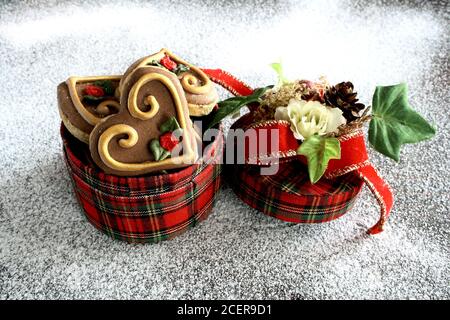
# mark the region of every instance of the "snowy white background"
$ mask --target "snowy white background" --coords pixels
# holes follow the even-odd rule
[[[446,1],[327,1],[254,1],[48,1],[0,2],[0,298],[450,298],[450,171],[448,31],[449,9]],[[369,238],[364,231],[378,219],[378,206],[368,191],[364,190],[352,211],[337,221],[319,225],[292,225],[261,215],[238,200],[226,185],[222,189],[210,218],[177,239],[154,245],[132,245],[112,240],[99,232],[86,221],[73,195],[62,158],[56,97],[56,85],[71,75],[120,74],[137,58],[166,47],[188,60],[207,67],[222,67],[255,86],[274,83],[275,77],[268,64],[281,58],[290,77],[315,78],[326,74],[332,83],[345,80],[352,80],[363,102],[368,103],[375,86],[406,81],[409,86],[411,104],[439,129],[433,141],[404,147],[398,164],[371,151],[371,159],[396,192],[396,204],[384,233]]]

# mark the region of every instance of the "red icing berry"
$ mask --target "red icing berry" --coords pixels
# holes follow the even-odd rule
[[[179,143],[179,140],[171,133],[173,132],[167,132],[165,133],[159,137],[160,146],[167,150],[170,151]]]
[[[177,67],[177,63],[172,60],[169,56],[165,55],[160,61],[161,64],[166,68],[171,71],[175,69]]]
[[[101,87],[94,85],[87,85],[84,89],[84,93],[87,95],[95,97],[101,97],[105,95],[104,89]]]

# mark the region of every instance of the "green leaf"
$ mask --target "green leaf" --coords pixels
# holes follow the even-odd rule
[[[273,63],[270,65],[275,72],[277,73],[278,77],[278,85],[276,86],[281,86],[284,84],[289,83],[289,81],[284,75],[283,68],[281,62],[277,63]]]
[[[398,85],[388,86],[378,86],[374,92],[372,104],[372,119],[369,126],[369,134],[368,136],[370,144],[379,152],[391,158],[396,161],[399,161],[400,148],[402,144],[411,143],[416,143],[430,138],[434,136],[436,131],[422,116],[412,109],[408,102],[407,95],[407,85],[403,83]]]
[[[177,76],[184,72],[186,72],[190,70],[191,69],[187,66],[183,64],[179,63],[175,69],[173,71]]]
[[[148,65],[160,67],[166,69],[159,61],[153,60],[151,62],[146,65]]]
[[[150,149],[154,157],[155,161],[160,161],[170,157],[170,152],[163,148],[161,146],[158,139],[152,139],[150,143]]]
[[[261,98],[267,90],[273,87],[272,85],[260,88],[254,90],[252,94],[247,96],[239,96],[230,98],[222,101],[218,103],[219,108],[213,117],[207,128],[210,128],[217,124],[222,120],[229,115],[234,114],[238,111],[244,106],[255,102],[259,102]]]
[[[167,132],[172,132],[180,128],[180,126],[176,118],[174,117],[170,117],[169,119],[160,125],[160,130],[161,134],[163,134]]]
[[[304,141],[300,146],[297,151],[297,153],[303,155],[307,158],[308,162],[308,171],[311,183],[316,183],[323,175],[328,165],[328,162],[332,159],[340,159],[341,155],[340,143],[338,139],[333,137],[326,137],[314,135]]]
[[[102,97],[97,97],[89,95],[84,95],[83,97],[83,101],[84,100],[88,102],[98,102],[104,99],[103,95]]]
[[[158,161],[162,161],[163,160],[170,157],[171,155],[171,153],[165,149],[162,150],[164,150],[162,154],[158,160]]]
[[[110,96],[114,96],[115,88],[111,80],[97,80],[99,81],[95,81],[94,84],[95,85],[102,87],[104,89],[105,95]]]

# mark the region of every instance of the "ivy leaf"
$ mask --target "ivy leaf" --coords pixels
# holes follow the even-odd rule
[[[391,158],[396,161],[399,161],[400,146],[407,143],[416,143],[430,138],[434,136],[436,131],[422,116],[412,109],[408,102],[407,95],[407,87],[405,83],[389,86],[378,86],[374,92],[372,104],[372,119],[369,126],[369,132],[368,136],[370,144],[380,153]]]
[[[217,124],[222,120],[229,115],[234,114],[238,111],[244,106],[255,102],[259,102],[261,98],[267,90],[273,87],[272,85],[260,88],[254,90],[252,94],[247,96],[239,96],[230,98],[222,101],[218,103],[219,108],[213,117],[207,128],[210,128]]]
[[[167,132],[172,132],[180,128],[180,126],[176,118],[172,116],[166,121],[160,125],[160,130],[161,134],[163,134]]]
[[[303,155],[307,158],[308,164],[308,171],[311,183],[316,183],[323,175],[328,165],[328,162],[332,159],[340,159],[341,155],[340,143],[338,139],[333,137],[325,137],[317,135],[313,135],[304,141],[300,146],[297,151],[298,154]]]
[[[152,139],[150,143],[150,149],[154,157],[155,161],[160,161],[170,157],[170,152],[163,148],[162,148],[158,139]]]

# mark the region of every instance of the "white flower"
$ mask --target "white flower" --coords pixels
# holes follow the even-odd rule
[[[293,132],[296,139],[300,140],[304,140],[315,134],[322,135],[333,132],[336,132],[338,127],[343,124],[347,124],[340,109],[328,107],[317,101],[310,101],[291,99],[287,107],[278,107],[275,112],[275,120],[288,120],[291,124],[291,129]]]

